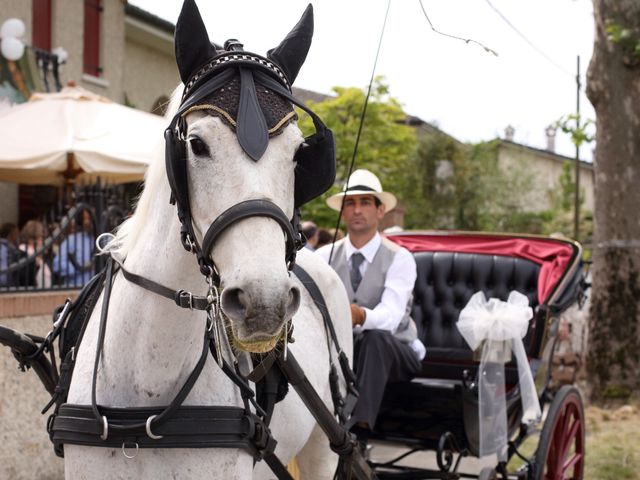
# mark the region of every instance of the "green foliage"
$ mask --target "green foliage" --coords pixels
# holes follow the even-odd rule
[[[595,125],[593,119],[587,119],[583,124],[580,114],[570,114],[560,118],[560,119],[555,122],[555,127],[561,129],[565,133],[570,135],[572,143],[578,147],[585,143],[591,143],[595,138],[595,134],[589,133],[590,127]]]
[[[557,185],[554,189],[550,191],[551,208],[547,211],[549,218],[545,221],[542,233],[546,234],[557,233],[561,233],[572,237],[574,228],[574,212],[575,192],[574,169],[573,163],[567,161],[563,166],[562,172]],[[593,217],[592,212],[584,210],[585,196],[584,191],[581,189],[579,201],[581,207],[580,212],[581,217],[579,224],[579,238],[583,241],[592,238],[593,232]]]
[[[510,170],[498,166],[498,141],[483,142],[476,144],[463,144],[445,135],[430,135],[420,139],[413,160],[412,174],[406,183],[412,196],[406,212],[406,225],[411,228],[425,228],[494,231],[540,232],[546,217],[536,213],[525,212],[521,200],[521,193],[532,188],[532,178],[524,164]]]
[[[547,235],[558,231],[566,235],[573,231],[573,207],[575,186],[570,163],[566,164],[556,186],[550,193],[551,207],[542,211],[531,211],[531,205],[527,204],[527,193],[538,187],[534,184],[531,166],[514,157],[508,165],[498,163],[498,141],[485,142],[476,144],[463,144],[443,134],[424,136],[419,140],[407,185],[409,202],[407,208],[405,223],[408,228],[459,229],[463,230],[526,233]],[[593,224],[590,212],[584,212],[581,224],[581,238],[591,238]],[[584,194],[580,199],[584,203]]]
[[[379,176],[385,189],[394,193],[405,206],[405,227],[416,229],[448,229],[545,234],[556,232],[568,233],[572,231],[573,192],[575,188],[570,163],[565,165],[557,186],[550,194],[552,206],[546,211],[532,212],[525,193],[535,188],[531,166],[516,158],[507,166],[498,164],[499,140],[466,145],[442,133],[424,133],[417,142],[415,129],[405,124],[406,116],[397,100],[390,96],[388,87],[380,77],[374,82],[356,158],[355,168],[368,168]],[[346,178],[354,147],[366,93],[358,88],[334,87],[335,97],[310,105],[334,133],[336,141],[337,165],[336,183],[325,195],[302,207],[302,217],[312,219],[322,227],[336,227],[337,215],[325,203],[327,197],[340,191]],[[299,126],[306,135],[313,132],[312,120],[305,113],[299,112]],[[591,136],[584,131],[591,122],[586,122],[575,138],[578,142],[591,141]],[[558,122],[558,127],[569,129],[577,123],[575,115]],[[582,239],[590,235],[593,223],[587,213]]]
[[[400,103],[389,94],[389,88],[381,77],[377,77],[373,83],[355,162],[355,168],[367,168],[378,175],[385,190],[393,191],[401,201],[406,190],[406,173],[411,155],[415,149],[416,139],[415,130],[404,123],[406,115],[402,110]],[[367,93],[359,88],[334,87],[333,91],[337,96],[318,103],[309,102],[310,106],[333,132],[336,140],[337,173],[336,184],[328,193],[304,206],[302,210],[303,218],[310,218],[320,225],[330,227],[335,226],[336,214],[327,207],[325,201],[328,196],[339,191],[344,183],[352,157],[363,107]],[[313,131],[312,121],[309,116],[299,111],[301,130],[307,135]]]
[[[621,46],[625,54],[640,59],[640,36],[636,30],[628,28],[608,18],[605,25],[605,32],[606,30],[608,40]]]
[[[559,197],[557,201],[558,205],[562,210],[567,211],[571,210],[574,201],[576,185],[573,179],[571,164],[567,162],[563,164],[563,168],[561,176],[559,180]],[[581,194],[580,204],[584,201],[584,196]]]

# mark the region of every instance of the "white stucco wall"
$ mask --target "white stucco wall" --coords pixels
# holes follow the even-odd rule
[[[571,163],[572,179],[574,170],[573,159],[540,150],[528,148],[520,145],[504,142],[499,146],[498,161],[502,169],[521,170],[526,169],[527,174],[532,175],[532,183],[536,187],[527,192],[522,192],[522,199],[530,211],[541,211],[547,209],[551,206],[551,199],[549,192],[559,189],[559,183],[563,170],[563,165],[567,162]],[[593,165],[581,162],[580,175],[580,189],[585,199],[582,208],[593,212],[594,200],[594,188]]]

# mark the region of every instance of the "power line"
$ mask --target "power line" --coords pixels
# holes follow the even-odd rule
[[[375,73],[381,48],[390,8],[391,0],[388,0],[387,7],[382,27],[380,33],[378,45],[373,66],[366,96],[361,114],[357,133],[351,160],[348,168],[344,190],[348,190],[348,182],[354,166],[360,139],[362,131],[373,82],[375,78]],[[337,235],[344,206],[344,202],[342,202],[338,216],[328,263],[331,264],[335,243],[337,239]]]
[[[440,31],[435,28],[426,11],[423,5],[422,0],[419,0],[420,5],[423,13],[432,30],[436,33],[443,36],[455,39],[460,40],[468,44],[470,43],[474,43],[478,45],[488,52],[496,56],[499,54],[494,50],[475,40],[469,38],[465,38],[453,35]]]
[[[485,0],[488,5],[493,9],[495,13],[499,15],[506,24],[513,30],[531,47],[540,55],[553,65],[564,73],[574,78],[574,73],[571,73],[551,58],[543,51],[539,48],[531,41],[516,27],[511,23],[507,17],[492,4],[490,0]]]

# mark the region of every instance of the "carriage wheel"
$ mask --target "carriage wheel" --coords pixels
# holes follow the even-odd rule
[[[571,386],[563,386],[556,394],[552,402],[540,436],[540,441],[535,456],[536,480],[582,480],[584,471],[585,441],[585,427],[583,406],[580,394],[576,388]]]

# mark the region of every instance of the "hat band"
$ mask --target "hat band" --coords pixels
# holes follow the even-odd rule
[[[375,193],[379,193],[374,189],[370,187],[362,185],[358,185],[354,186],[351,186],[344,191],[346,192],[355,190],[364,191],[370,191]]]

